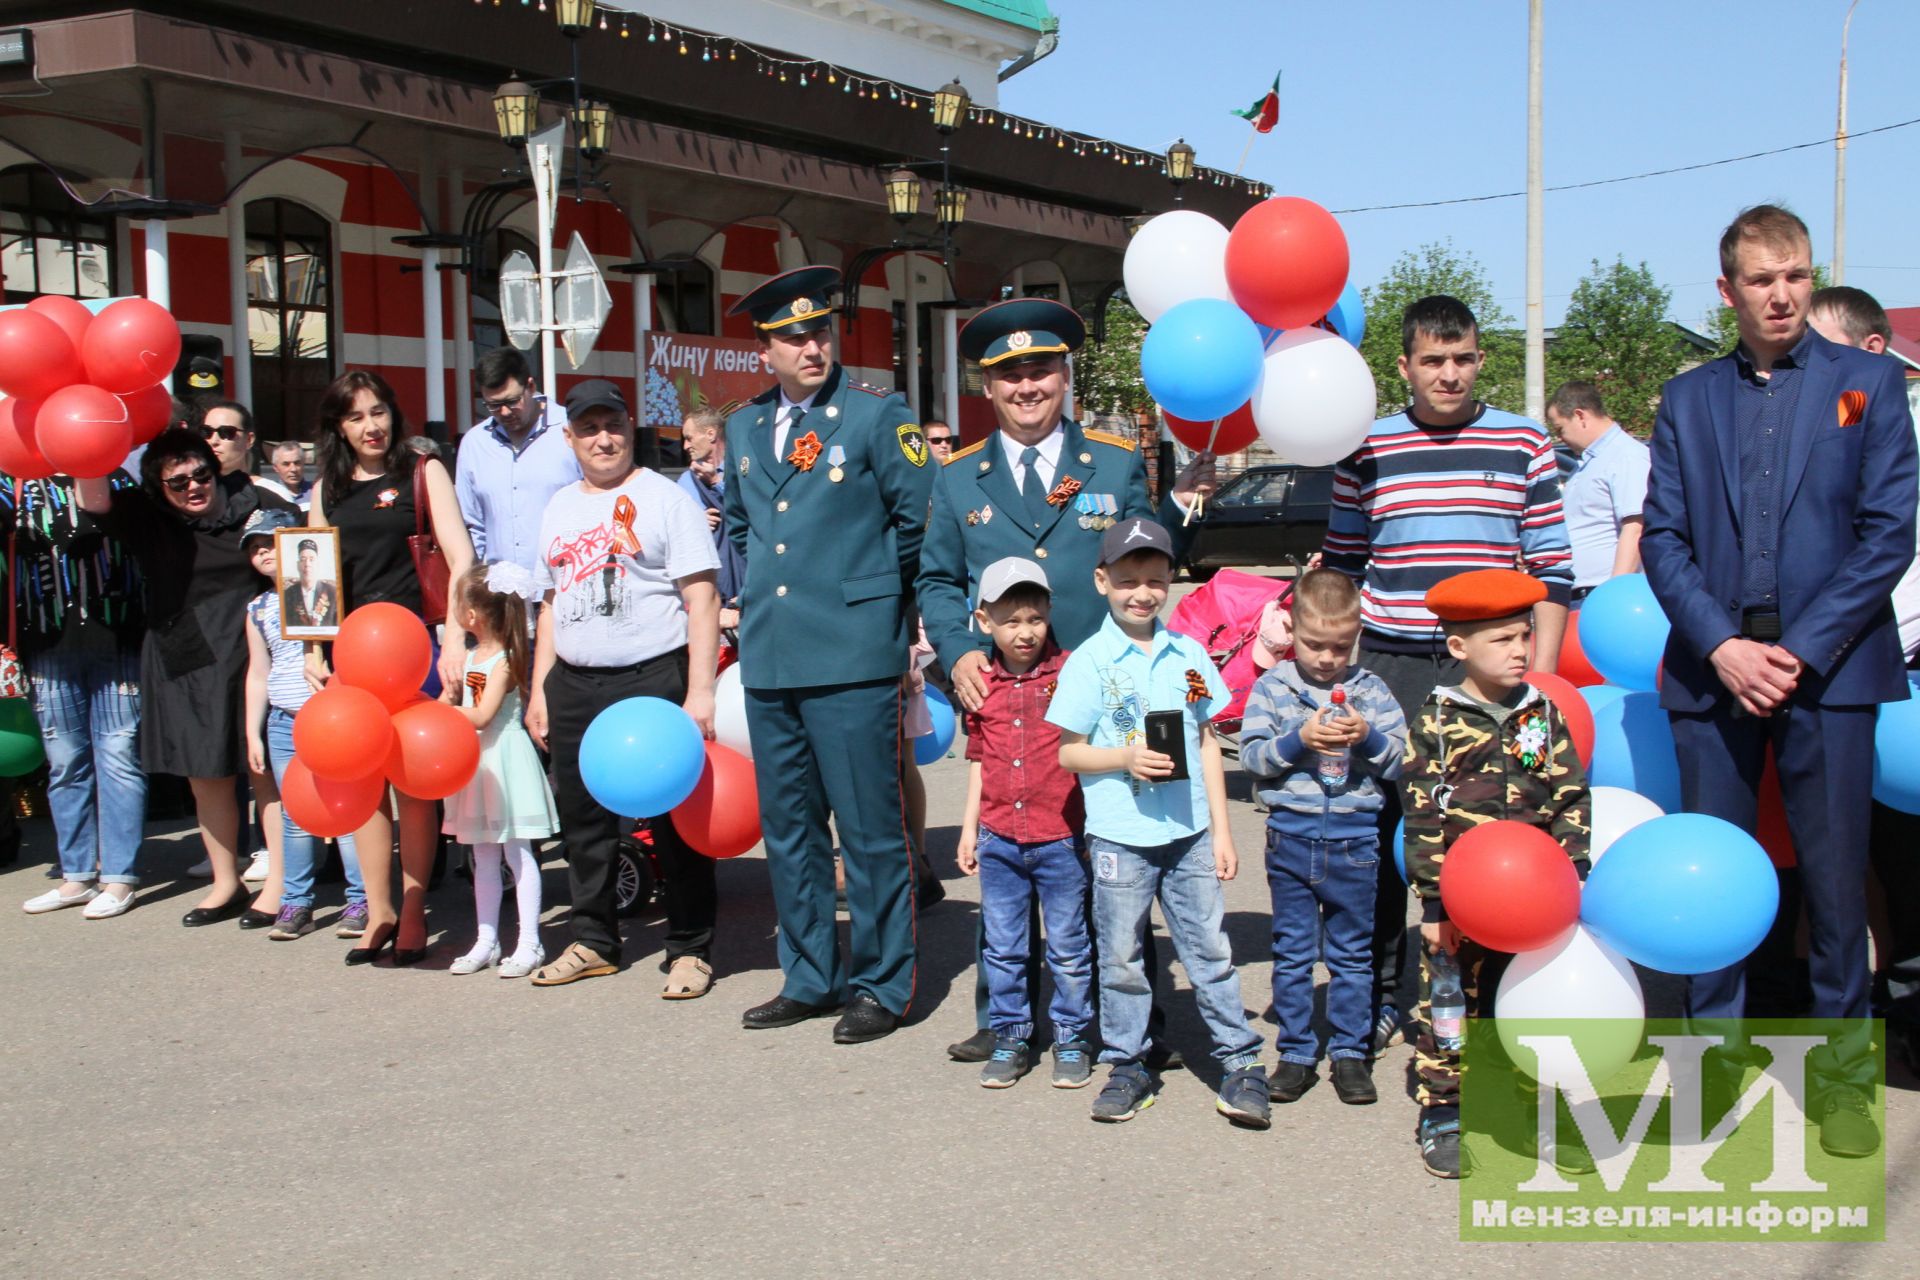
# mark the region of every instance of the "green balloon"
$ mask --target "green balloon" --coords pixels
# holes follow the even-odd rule
[[[25,698],[0,699],[0,777],[17,777],[32,773],[46,761],[41,731],[30,704]]]

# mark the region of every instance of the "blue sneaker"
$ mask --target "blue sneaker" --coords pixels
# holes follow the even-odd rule
[[[1217,1110],[1236,1125],[1261,1130],[1269,1129],[1271,1121],[1268,1080],[1264,1070],[1256,1063],[1229,1073],[1223,1081],[1216,1103]]]
[[[998,1036],[992,1053],[982,1070],[980,1080],[982,1087],[993,1089],[1011,1088],[1031,1067],[1029,1046],[1026,1041],[1009,1036]]]
[[[1051,1086],[1060,1089],[1078,1089],[1086,1086],[1091,1082],[1092,1062],[1092,1048],[1087,1042],[1076,1039],[1056,1042],[1052,1048],[1053,1062]]]
[[[1097,1122],[1116,1123],[1130,1120],[1139,1112],[1153,1105],[1154,1099],[1150,1078],[1145,1070],[1137,1064],[1118,1064],[1113,1067],[1106,1083],[1092,1105],[1091,1118]]]

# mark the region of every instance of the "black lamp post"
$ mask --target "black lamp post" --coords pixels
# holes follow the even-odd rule
[[[1181,138],[1170,147],[1165,156],[1166,173],[1175,190],[1175,204],[1182,203],[1184,184],[1193,178],[1195,170],[1195,149]]]

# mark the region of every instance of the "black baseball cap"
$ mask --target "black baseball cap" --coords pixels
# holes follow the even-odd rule
[[[1171,538],[1167,530],[1156,521],[1144,518],[1125,519],[1107,530],[1102,539],[1099,563],[1103,568],[1134,552],[1144,550],[1160,552],[1171,562],[1174,558]]]
[[[565,405],[569,421],[580,419],[587,411],[596,408],[610,408],[631,418],[629,406],[618,387],[611,380],[595,378],[580,382],[567,393]]]

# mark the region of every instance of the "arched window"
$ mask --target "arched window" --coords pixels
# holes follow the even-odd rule
[[[36,165],[23,165],[0,173],[0,263],[3,267],[5,302],[21,303],[41,294],[59,294],[80,298],[104,298],[113,295],[114,228],[110,219],[90,217],[50,173]]]
[[[245,210],[248,299],[248,335],[253,364],[253,410],[261,439],[310,439],[319,398],[334,375],[331,282],[331,227],[322,215],[288,200],[269,198],[249,202]]]
[[[714,322],[714,270],[705,261],[695,258],[655,277],[656,326],[667,331],[684,334],[712,335],[716,333]]]

